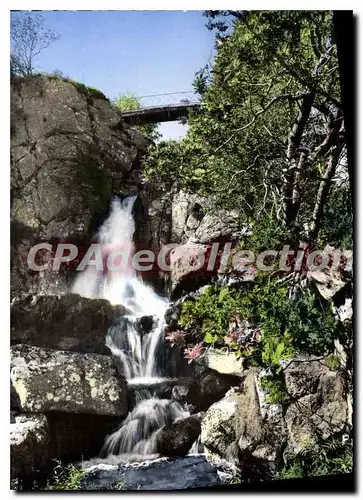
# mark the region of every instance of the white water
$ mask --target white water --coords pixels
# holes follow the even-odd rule
[[[122,202],[117,199],[113,200],[109,217],[100,228],[97,239],[101,246],[105,271],[99,271],[93,266],[89,266],[77,276],[71,292],[90,298],[100,298],[108,300],[113,304],[122,304],[128,309],[129,314],[125,316],[119,326],[111,328],[106,338],[106,344],[114,355],[119,358],[124,368],[124,373],[127,379],[131,379],[135,377],[156,377],[158,373],[156,350],[162,339],[164,324],[164,315],[168,304],[167,300],[157,295],[150,286],[143,283],[130,263],[134,250],[133,239],[135,227],[132,211],[136,196],[125,198]],[[155,316],[155,327],[152,332],[142,336],[135,326],[137,318],[151,315]],[[114,263],[119,266],[119,270],[109,270],[105,264],[111,252],[122,252],[122,260]]]
[[[119,319],[119,324],[110,328],[106,337],[106,344],[118,361],[130,386],[137,386],[141,388],[134,390],[136,405],[117,431],[106,438],[101,454],[106,457],[110,455],[149,455],[155,453],[157,435],[161,427],[171,423],[176,419],[187,415],[177,402],[154,397],[147,387],[166,379],[160,378],[160,354],[163,348],[164,315],[169,302],[155,293],[151,287],[143,283],[130,263],[134,251],[133,240],[135,226],[132,211],[136,196],[126,198],[121,202],[117,199],[113,200],[109,217],[101,227],[97,236],[102,250],[102,256],[104,263],[113,251],[123,251],[121,266],[116,270],[97,271],[94,266],[88,267],[78,275],[71,292],[90,298],[100,298],[109,300],[113,304],[121,304],[127,308],[128,314]],[[146,332],[139,327],[140,317],[152,316],[152,328]]]

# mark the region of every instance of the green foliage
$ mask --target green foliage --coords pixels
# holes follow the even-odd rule
[[[308,446],[295,456],[290,458],[285,466],[280,472],[279,479],[286,479],[307,477],[352,472],[353,464],[353,444],[351,439],[344,443],[341,439],[331,439],[331,440]]]
[[[119,490],[124,490],[125,488],[125,483],[123,481],[119,481],[116,485],[116,489]]]
[[[114,100],[114,104],[119,111],[124,112],[132,111],[140,109],[141,105],[138,97],[134,94],[130,92],[126,92],[125,94],[121,94]],[[147,137],[155,142],[160,136],[158,129],[158,125],[156,122],[155,124],[151,124],[137,125],[133,127],[138,130]]]
[[[337,356],[333,354],[331,355],[329,355],[325,360],[326,365],[332,370],[338,370],[341,368],[341,364],[338,356]]]
[[[191,300],[184,301],[179,322],[182,327],[187,327],[193,325],[199,326],[204,336],[204,342],[208,344],[221,343],[228,330],[228,323],[231,317],[243,309],[244,302],[242,293],[236,290],[224,287],[210,286],[195,301]]]
[[[54,473],[52,478],[48,484],[46,489],[48,490],[67,491],[80,490],[79,482],[84,475],[84,471],[78,468],[73,465],[63,466],[59,463],[59,465],[54,469]]]
[[[60,70],[56,70],[51,74],[43,73],[38,76],[45,75],[50,80],[62,80],[66,82],[71,83],[76,88],[79,93],[83,95],[88,99],[100,99],[104,100],[109,101],[107,97],[98,89],[93,87],[89,87],[82,83],[65,76],[63,74]]]
[[[288,402],[289,398],[286,389],[284,381],[282,376],[274,375],[268,375],[261,378],[260,382],[263,390],[267,392],[266,401],[271,403],[278,404],[284,404]]]
[[[71,79],[65,79],[65,81],[67,81],[73,84],[77,89],[79,93],[84,95],[89,98],[102,99],[108,101],[107,97],[99,90],[93,87],[89,87],[84,84],[80,82],[75,81]]]
[[[262,353],[262,362],[264,366],[268,366],[274,373],[279,374],[282,369],[281,360],[288,360],[292,358],[295,354],[295,352],[291,345],[291,340],[288,335],[285,334],[282,338],[278,338],[278,336],[270,336],[272,337],[265,336]]]
[[[279,386],[279,381],[274,379],[279,377],[282,367],[282,361],[287,361],[293,357],[297,351],[320,355],[327,355],[333,352],[334,346],[334,339],[341,338],[345,333],[344,326],[335,319],[331,309],[307,290],[300,292],[297,296],[291,297],[288,286],[281,283],[275,278],[263,276],[257,278],[255,283],[249,285],[249,289],[243,292],[234,288],[214,286],[209,287],[198,297],[194,300],[186,300],[183,305],[179,321],[180,327],[197,329],[202,333],[206,344],[224,344],[224,337],[227,333],[230,319],[236,314],[261,328],[262,332],[262,339],[252,353],[252,359],[257,363],[270,369],[271,377],[266,383],[274,384]]]
[[[252,234],[245,243],[245,247],[251,250],[257,255],[264,250],[271,249],[278,250],[282,248],[282,246],[288,242],[289,233],[281,222],[274,215],[264,215],[254,222],[252,219]]]

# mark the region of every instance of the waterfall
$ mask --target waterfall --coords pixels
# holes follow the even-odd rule
[[[130,196],[122,200],[116,199],[112,201],[110,214],[99,230],[97,238],[102,254],[103,270],[97,270],[95,265],[88,266],[79,274],[72,288],[72,292],[90,298],[101,298],[109,300],[113,304],[122,304],[127,310],[127,314],[119,319],[118,324],[111,327],[107,333],[105,342],[111,351],[128,382],[129,387],[134,389],[136,404],[118,430],[106,438],[104,445],[101,451],[101,456],[133,454],[149,455],[156,452],[156,441],[158,433],[163,426],[171,423],[176,419],[188,415],[176,401],[157,398],[150,388],[153,384],[166,380],[162,376],[162,361],[164,322],[164,316],[169,301],[157,295],[151,287],[145,284],[137,274],[132,264],[134,249],[133,241],[135,226],[132,211],[136,196]],[[115,267],[107,265],[110,258]]]
[[[169,302],[155,293],[151,287],[143,283],[134,269],[131,262],[134,248],[133,241],[135,226],[132,211],[136,196],[130,196],[121,201],[117,199],[112,200],[110,215],[100,228],[97,237],[102,253],[104,270],[97,270],[94,265],[87,267],[77,278],[72,288],[72,293],[76,293],[89,298],[99,298],[106,299],[113,304],[123,304],[129,313],[122,318],[117,326],[110,328],[106,338],[106,344],[114,355],[120,360],[125,375],[128,380],[137,377],[151,378],[158,376],[157,349],[163,340],[164,316]],[[145,333],[138,326],[138,319],[148,316],[153,316],[153,323],[149,333]],[[108,258],[111,254],[115,255],[114,264],[115,268],[110,270],[110,266],[106,266]]]

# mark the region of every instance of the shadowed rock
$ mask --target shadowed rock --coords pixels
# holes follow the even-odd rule
[[[88,299],[75,294],[69,294],[60,296],[34,296],[30,295],[14,302],[11,306],[11,344],[29,344],[40,347],[84,353],[93,353],[111,355],[110,351],[105,344],[105,338],[109,327],[116,323],[118,319],[125,313],[125,308],[121,306],[112,306],[108,301],[101,299]]]

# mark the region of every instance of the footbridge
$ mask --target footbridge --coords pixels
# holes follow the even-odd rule
[[[130,125],[133,125],[174,121],[188,116],[189,110],[200,108],[200,100],[198,95],[192,91],[150,95],[138,97],[140,105],[138,109],[128,111],[126,110],[122,112],[122,119]]]

